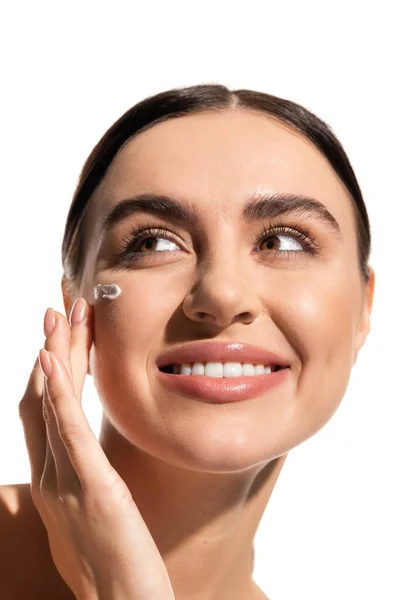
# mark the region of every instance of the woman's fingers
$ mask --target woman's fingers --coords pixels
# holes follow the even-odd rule
[[[58,427],[58,433],[67,453],[72,467],[80,483],[82,490],[87,489],[92,491],[97,488],[99,483],[108,485],[113,470],[90,426],[80,404],[74,396],[74,391],[66,369],[62,361],[55,354],[48,352],[52,368],[46,383],[50,401],[53,407]],[[54,447],[54,451],[56,464],[65,460],[62,453],[58,454],[59,447]]]
[[[67,493],[78,493],[80,489],[79,481],[70,460],[64,444],[60,437],[57,420],[53,404],[51,400],[47,384],[47,380],[45,380],[45,388],[43,404],[44,409],[43,411],[46,424],[48,443],[47,448],[46,461],[41,484],[42,491],[49,492],[61,497]],[[42,367],[45,373],[49,374],[52,368],[51,363],[45,350],[40,350],[39,356]],[[74,397],[69,400],[75,402]]]
[[[80,432],[84,426],[98,443],[88,424],[80,405],[80,398],[88,366],[89,353],[93,337],[92,328],[93,308],[83,299],[76,303],[74,315],[71,314],[71,328],[66,317],[50,308],[46,311],[44,322],[44,332],[46,336],[45,349],[55,354],[61,367],[61,378],[52,379],[49,385],[43,374],[46,361],[46,352],[41,350],[36,360],[23,397],[19,405],[19,413],[23,425],[25,438],[31,469],[31,480],[32,490],[39,494],[44,490],[51,493],[69,491],[74,492],[80,489],[79,479],[68,453],[66,445],[60,434],[57,416],[52,403],[51,394],[57,406],[61,399],[61,421],[67,429],[66,439],[68,444],[69,435],[68,428],[71,423],[68,414],[70,407],[75,405],[79,407],[78,417]],[[63,419],[64,414],[68,415]]]
[[[42,406],[42,402],[44,386],[44,377],[37,357],[24,394],[18,406],[20,418],[23,426],[25,439],[30,463],[32,487],[39,486],[45,462],[46,454],[46,426],[43,417]]]
[[[61,314],[51,308],[48,308],[45,315],[44,322],[44,331],[46,338],[44,348],[49,351],[54,352],[63,362],[71,380],[73,382],[72,376],[73,378],[70,362],[70,349],[71,333],[69,325],[65,317]]]
[[[66,369],[72,382],[72,372],[69,358],[70,346],[70,328],[64,316],[50,308],[48,308],[45,314],[43,327],[46,338],[44,346],[46,350],[50,350],[58,354]],[[50,428],[52,409],[44,395],[43,400],[43,417],[46,422],[46,455],[44,468],[40,484],[40,490],[41,494],[56,493],[58,484],[57,479],[57,472],[53,450],[50,441],[49,434],[54,427]],[[39,355],[40,361],[46,361],[46,355],[43,353]],[[44,363],[40,362],[43,370]],[[53,444],[55,443],[53,438]]]
[[[76,398],[80,401],[86,374],[88,370],[90,348],[93,340],[93,308],[82,298],[78,298],[74,305],[70,315],[69,322],[65,316],[51,309],[47,310],[44,322],[44,331],[47,338],[44,347],[55,354],[61,359],[65,366],[72,383]],[[54,322],[52,318],[54,314]]]
[[[53,494],[57,492],[57,473],[53,449],[56,425],[54,411],[49,400],[45,382],[44,386],[45,390],[43,395],[42,410],[43,418],[46,428],[46,453],[44,466],[40,483],[40,495]],[[42,365],[43,358],[39,357]]]
[[[90,350],[93,340],[93,307],[86,302],[83,298],[79,298],[74,305],[70,318],[71,333],[70,356],[71,369],[73,374],[74,390],[78,399],[81,399],[82,391],[89,364],[89,356]]]

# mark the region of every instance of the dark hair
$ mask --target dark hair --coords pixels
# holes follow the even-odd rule
[[[62,261],[64,273],[71,290],[80,285],[84,262],[82,229],[90,198],[101,181],[114,158],[125,142],[138,133],[162,121],[198,112],[217,111],[240,107],[255,110],[273,117],[297,130],[312,142],[327,159],[348,190],[353,200],[352,204],[356,225],[359,265],[361,276],[366,284],[369,279],[369,269],[368,264],[371,246],[370,226],[367,212],[359,185],[349,160],[341,144],[329,126],[314,114],[300,105],[288,100],[256,91],[241,89],[233,91],[222,85],[216,84],[203,84],[187,87],[175,88],[144,99],[132,107],[112,125],[93,149],[84,165],[67,217],[62,247]]]

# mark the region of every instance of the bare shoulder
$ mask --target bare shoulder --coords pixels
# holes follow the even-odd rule
[[[43,600],[50,600],[56,598],[60,600],[75,600],[74,596],[59,574],[52,559],[48,543],[47,532],[33,503],[29,483],[0,485],[0,597],[9,600],[35,600],[39,598]]]

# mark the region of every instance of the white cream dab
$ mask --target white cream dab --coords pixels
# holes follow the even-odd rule
[[[106,299],[113,300],[118,297],[121,293],[120,287],[116,284],[99,284],[94,287],[93,292],[94,301],[97,302],[103,300],[101,299]]]

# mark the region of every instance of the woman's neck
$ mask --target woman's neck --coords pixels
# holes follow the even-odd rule
[[[287,455],[271,461],[268,465],[259,465],[246,471],[225,473],[206,473],[182,468],[146,452],[128,442],[104,417],[99,441],[111,464],[125,481],[166,565],[174,591],[176,600],[267,600],[265,596],[252,579],[255,534]]]

